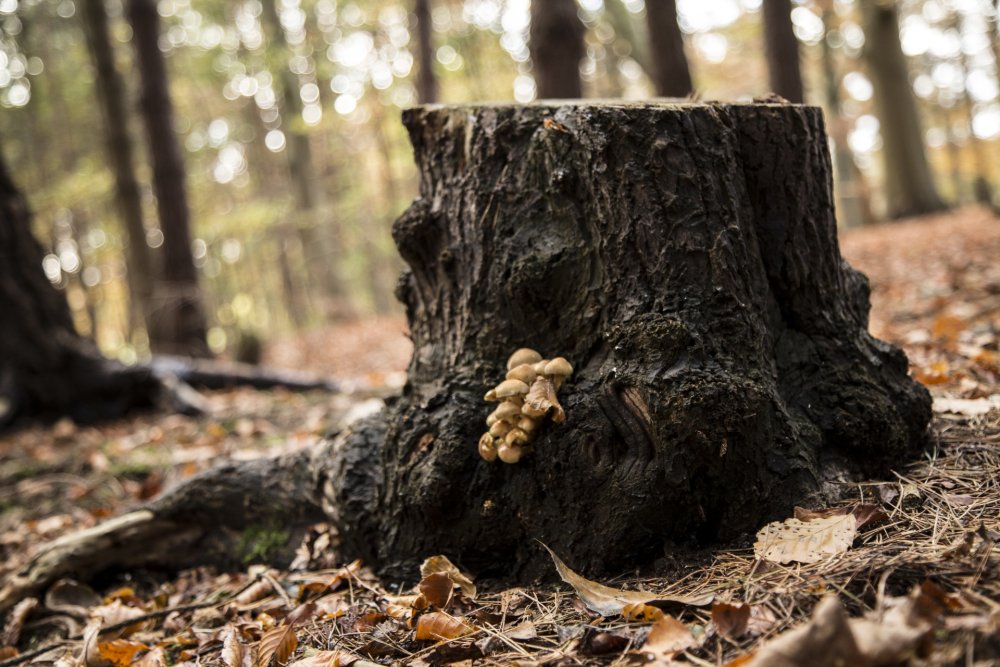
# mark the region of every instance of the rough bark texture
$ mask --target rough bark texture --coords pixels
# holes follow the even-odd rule
[[[418,99],[421,104],[437,103],[438,99],[438,83],[434,70],[434,53],[432,36],[433,28],[431,14],[431,0],[414,0],[414,18],[417,36],[418,76],[417,87]]]
[[[86,0],[81,7],[88,47],[95,66],[96,95],[104,116],[108,154],[115,179],[115,196],[128,241],[127,254],[128,281],[130,300],[130,315],[133,327],[139,323],[150,331],[153,281],[152,255],[146,240],[140,189],[135,176],[132,139],[129,133],[124,82],[115,65],[104,0]]]
[[[908,378],[905,355],[867,334],[868,284],[839,257],[826,138],[819,109],[786,105],[608,105],[423,108],[404,113],[421,173],[421,195],[393,227],[397,246],[410,268],[398,290],[407,308],[415,350],[404,394],[382,413],[338,442],[323,493],[327,511],[341,528],[345,545],[389,573],[402,575],[427,554],[446,552],[478,572],[537,575],[536,537],[586,571],[617,570],[658,556],[674,541],[732,537],[785,514],[823,479],[826,465],[872,471],[899,460],[922,442],[931,407],[927,390]],[[503,377],[506,355],[521,345],[568,357],[578,371],[562,391],[568,422],[544,430],[533,456],[514,466],[480,460],[475,450],[489,406],[483,392]]]
[[[28,205],[13,183],[4,164],[0,161],[0,314],[0,427],[20,416],[70,416],[82,422],[119,416],[130,408],[151,405],[159,394],[159,386],[148,369],[131,369],[101,358],[93,344],[76,333],[64,295],[53,287],[42,271],[43,250],[31,234]]]
[[[658,95],[668,97],[685,97],[694,92],[687,58],[684,49],[683,37],[678,24],[675,0],[647,0],[645,6],[647,23],[650,36],[649,42],[651,51],[654,84]]]
[[[875,0],[861,0],[862,23],[866,38],[863,53],[873,80],[876,113],[880,121],[887,215],[892,218],[911,216],[940,210],[946,207],[937,192],[925,153],[921,124],[911,85],[905,57],[901,48],[897,10],[894,3]]]
[[[147,136],[158,212],[163,239],[162,283],[157,287],[153,326],[150,331],[150,341],[154,351],[195,356],[209,355],[206,340],[206,322],[197,274],[191,253],[190,224],[183,163],[173,124],[173,114],[165,62],[159,47],[159,20],[155,0],[127,0],[127,16],[132,29],[141,79],[140,106]]]
[[[421,107],[404,113],[420,171],[420,195],[393,226],[397,247],[410,268],[398,284],[415,347],[405,390],[378,413],[312,450],[276,462],[264,508],[291,528],[314,516],[317,506],[339,528],[345,557],[361,556],[385,575],[411,579],[421,559],[442,552],[478,574],[528,579],[551,572],[537,538],[585,573],[617,572],[654,559],[680,542],[733,538],[787,513],[830,477],[879,471],[916,453],[931,415],[929,393],[909,377],[903,352],[867,334],[868,284],[839,256],[826,138],[820,109],[793,105],[629,104]],[[543,427],[533,454],[514,466],[483,461],[476,448],[491,408],[482,395],[504,376],[506,357],[521,345],[568,358],[577,370],[559,393],[568,421]],[[227,524],[230,506],[261,509],[259,461],[200,477],[148,506],[153,522],[183,515],[198,523]],[[30,565],[13,577],[34,590],[47,580],[42,568]],[[105,561],[136,551],[127,525]],[[47,569],[66,571],[57,558]],[[0,609],[12,602],[0,592]]]
[[[573,99],[582,97],[582,82],[579,70],[579,63],[584,54],[584,27],[579,18],[576,0],[532,0],[529,42],[534,78],[536,83],[537,97],[545,99]]]
[[[804,102],[804,95],[801,71],[798,41],[794,33],[791,18],[791,0],[762,0],[762,16],[765,48],[771,91],[794,103]]]

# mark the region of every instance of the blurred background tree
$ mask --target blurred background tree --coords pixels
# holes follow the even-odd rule
[[[186,351],[232,354],[240,342],[287,337],[336,319],[398,312],[392,295],[399,267],[389,227],[416,192],[415,175],[398,111],[419,102],[531,101],[543,96],[642,99],[657,95],[745,101],[771,92],[825,107],[835,165],[841,224],[850,225],[986,199],[1000,179],[1000,112],[997,0],[334,0],[0,0],[0,133],[14,177],[32,203],[47,278],[67,295],[75,327],[110,355],[130,363],[157,349],[175,349],[156,326],[163,307],[194,298],[204,316],[185,328]],[[163,190],[158,143],[171,139],[175,148],[165,168],[174,185]],[[163,116],[168,97],[174,114],[144,134],[143,110]],[[144,107],[157,80],[163,87],[153,108]],[[147,69],[156,59],[165,67],[151,83]],[[189,210],[189,236],[175,229]],[[146,24],[136,24],[136,11],[145,10]],[[141,37],[153,19],[155,36]]]

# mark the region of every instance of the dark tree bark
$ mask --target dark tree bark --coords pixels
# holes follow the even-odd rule
[[[860,4],[863,29],[866,37],[863,52],[874,86],[875,108],[880,124],[888,217],[895,218],[922,214],[944,209],[945,205],[938,194],[925,153],[921,124],[908,72],[906,60],[901,48],[897,10],[894,2],[882,2],[878,0],[862,0]]]
[[[148,369],[130,369],[101,357],[92,342],[76,334],[64,295],[53,287],[42,271],[43,251],[31,233],[27,203],[12,181],[4,163],[0,159],[0,313],[4,313],[0,321],[0,428],[16,418],[28,416],[46,417],[67,415],[81,422],[119,416],[131,408],[151,405],[159,397],[159,386]]]
[[[150,339],[154,351],[203,357],[209,354],[206,342],[206,320],[198,278],[191,251],[190,218],[186,192],[184,167],[173,123],[173,110],[170,98],[165,60],[159,46],[159,20],[155,0],[126,0],[127,17],[132,29],[141,80],[140,106],[148,142],[158,214],[163,237],[161,283],[158,288]]]
[[[104,116],[108,155],[115,180],[115,196],[127,238],[127,267],[130,304],[130,319],[133,327],[141,323],[150,334],[152,329],[151,314],[153,279],[152,255],[146,240],[140,190],[135,176],[132,141],[128,129],[128,115],[126,110],[124,82],[114,63],[114,55],[109,35],[108,20],[104,0],[85,0],[81,7],[88,47],[95,66],[96,95]]]
[[[799,43],[794,33],[791,18],[791,0],[762,0],[762,14],[764,41],[771,91],[794,103],[804,102],[804,95],[800,64]]]
[[[678,24],[675,0],[647,0],[645,7],[647,23],[649,32],[654,84],[658,95],[668,97],[686,97],[694,91],[687,58],[684,49],[683,37]]]
[[[585,53],[584,44],[584,26],[579,18],[576,0],[532,0],[529,42],[534,78],[536,83],[537,97],[541,99],[573,99],[582,97],[582,81],[579,70],[579,63]]]
[[[431,15],[431,0],[414,0],[414,18],[417,35],[417,49],[418,75],[417,88],[418,99],[421,104],[437,103],[438,99],[438,83],[434,70],[433,26]]]
[[[415,347],[406,386],[381,412],[317,449],[276,464],[300,477],[281,483],[280,500],[299,516],[314,516],[317,507],[338,526],[346,556],[360,555],[388,576],[410,577],[423,557],[442,552],[478,572],[526,579],[550,571],[534,540],[541,540],[586,572],[617,571],[655,559],[677,542],[733,538],[787,513],[832,474],[873,472],[898,463],[923,443],[931,412],[928,392],[909,377],[903,352],[867,334],[868,281],[844,262],[838,251],[826,138],[819,109],[787,105],[535,105],[528,106],[424,107],[404,112],[421,174],[421,195],[394,225],[394,239],[409,268],[399,285]],[[568,417],[564,424],[544,426],[531,455],[516,465],[484,462],[476,451],[490,409],[482,393],[503,378],[506,356],[524,344],[569,359],[577,370],[559,394]],[[206,475],[149,506],[148,523],[173,521],[246,485],[259,471],[251,467]],[[24,591],[39,587],[43,568],[35,567],[10,580]],[[138,548],[125,542],[103,561]],[[272,504],[253,511],[266,518],[276,511]],[[257,507],[256,495],[249,495],[241,508]]]

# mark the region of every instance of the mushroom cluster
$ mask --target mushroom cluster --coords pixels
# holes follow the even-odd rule
[[[508,358],[506,379],[485,394],[484,400],[501,403],[485,420],[489,429],[479,440],[479,453],[484,460],[491,462],[497,459],[509,464],[517,463],[529,451],[542,422],[549,414],[555,423],[565,422],[565,413],[556,396],[556,392],[574,369],[563,356],[546,361],[537,351],[527,348],[520,348]]]

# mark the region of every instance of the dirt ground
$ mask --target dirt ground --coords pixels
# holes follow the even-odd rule
[[[343,563],[336,553],[336,535],[320,524],[311,532],[290,569],[278,572],[253,564],[264,544],[249,545],[244,570],[112,573],[91,585],[61,582],[41,598],[21,602],[0,625],[0,667],[24,664],[158,667],[164,665],[250,667],[295,663],[296,667],[379,664],[693,664],[697,665],[828,664],[839,655],[849,664],[996,665],[1000,659],[1000,363],[1000,221],[979,208],[842,233],[844,258],[869,276],[872,288],[872,332],[906,349],[913,373],[935,396],[932,448],[919,460],[904,462],[888,478],[850,486],[843,512],[829,511],[818,520],[849,517],[856,529],[842,547],[817,562],[776,564],[745,544],[709,552],[666,554],[660,568],[672,576],[640,578],[636,572],[603,585],[650,593],[628,596],[567,575],[577,586],[546,582],[525,589],[479,591],[440,563],[412,575],[418,590],[387,590],[359,563]],[[22,565],[45,542],[127,510],[178,481],[225,460],[246,460],[310,446],[359,415],[379,408],[379,398],[403,385],[410,348],[401,314],[333,326],[271,345],[266,362],[331,375],[346,389],[340,393],[235,390],[210,394],[213,414],[199,419],[155,413],[90,428],[65,421],[0,436],[0,577]]]

